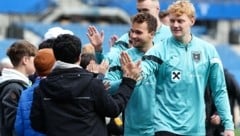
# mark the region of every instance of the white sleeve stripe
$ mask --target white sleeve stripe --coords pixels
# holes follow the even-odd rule
[[[223,69],[223,65],[220,59],[221,58],[212,58],[210,61],[211,64],[219,64]]]
[[[211,64],[217,63],[221,64],[221,60],[218,58],[212,58],[210,61]]]

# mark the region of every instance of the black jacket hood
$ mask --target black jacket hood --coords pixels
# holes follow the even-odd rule
[[[45,97],[55,100],[67,100],[76,98],[78,96],[82,95],[81,93],[85,92],[83,90],[87,89],[87,88],[89,84],[93,78],[93,74],[81,68],[70,68],[68,69],[54,69],[51,74],[49,74],[47,78],[42,80],[40,83],[40,86],[41,92],[42,90],[45,95]]]

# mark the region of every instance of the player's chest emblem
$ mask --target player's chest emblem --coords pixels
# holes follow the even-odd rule
[[[179,82],[181,79],[181,72],[177,70],[173,71],[171,73],[171,80],[174,82]]]
[[[194,51],[196,52],[192,52],[192,60],[195,62],[199,62],[201,59],[201,52],[199,51]]]

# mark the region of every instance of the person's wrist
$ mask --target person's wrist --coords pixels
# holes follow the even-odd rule
[[[95,51],[98,52],[102,52],[102,46],[100,45],[95,45],[97,46],[93,46],[95,47]]]
[[[130,74],[124,74],[123,77],[129,78],[134,80],[137,81],[139,77],[139,76],[135,74],[136,75]]]

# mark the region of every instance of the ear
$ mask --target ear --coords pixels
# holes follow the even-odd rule
[[[151,31],[153,32],[150,32],[151,37],[153,38],[155,35],[155,31]]]
[[[190,18],[191,24],[192,27],[195,23],[196,19],[193,17]]]
[[[24,66],[25,65],[28,63],[29,59],[29,57],[28,56],[24,56],[21,60],[20,64],[21,62]]]

